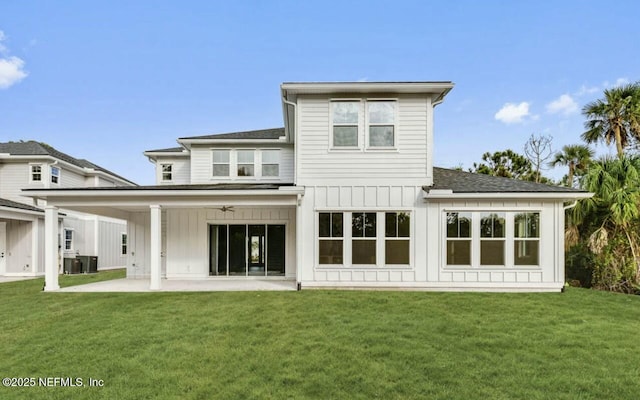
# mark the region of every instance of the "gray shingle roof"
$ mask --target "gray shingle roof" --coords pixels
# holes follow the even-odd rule
[[[44,143],[31,140],[30,141],[10,142],[0,143],[0,153],[7,153],[13,155],[48,155],[81,168],[91,168],[111,175],[126,181],[130,183],[135,184],[127,179],[95,164],[85,159],[77,159],[50,146]]]
[[[170,148],[159,149],[149,150],[145,151],[147,152],[151,152],[164,153],[164,152],[169,153],[181,152],[185,149],[182,147],[174,147]]]
[[[44,212],[42,209],[29,205],[17,202],[2,198],[0,198],[0,207],[5,207],[18,209],[23,210],[39,212]]]
[[[566,187],[543,184],[532,182],[473,173],[455,170],[434,167],[434,185],[430,187],[424,186],[423,190],[428,191],[432,189],[452,190],[455,193],[514,193],[518,192],[527,193],[559,193],[563,192],[580,193],[584,191]]]
[[[254,139],[277,139],[282,136],[285,136],[285,132],[284,128],[273,128],[269,129],[266,129],[247,131],[227,133],[209,135],[199,136],[185,137],[179,138],[179,140],[186,139],[243,139],[247,140]]]

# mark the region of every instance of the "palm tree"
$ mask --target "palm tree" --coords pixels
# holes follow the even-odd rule
[[[631,141],[640,139],[640,82],[635,83],[604,90],[604,98],[589,103],[584,106],[582,112],[587,119],[585,125],[586,131],[580,136],[587,144],[603,141],[608,145],[613,141],[616,145],[618,157],[622,157],[625,149]]]
[[[552,167],[555,167],[559,165],[568,167],[568,173],[567,186],[573,187],[574,183],[574,176],[578,173],[584,173],[594,154],[593,150],[584,145],[564,145],[562,151],[555,154],[553,160],[548,164]]]

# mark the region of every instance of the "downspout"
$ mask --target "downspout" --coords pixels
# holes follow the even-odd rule
[[[565,211],[569,209],[573,208],[577,205],[578,201],[579,200],[575,200],[574,202],[568,205],[563,207]]]
[[[578,201],[577,198],[574,202],[568,205],[563,207],[563,213],[562,218],[563,224],[563,235],[565,229],[564,226],[564,220],[566,211],[573,208],[577,205]],[[565,287],[564,284],[560,292],[564,293],[565,291]],[[564,238],[564,234],[563,237],[563,253],[564,253]],[[563,254],[563,258],[564,258],[564,254]]]

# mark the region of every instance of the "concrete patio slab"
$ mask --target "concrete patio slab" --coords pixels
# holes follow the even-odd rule
[[[14,276],[16,277],[8,276],[0,276],[0,283],[11,282],[26,280],[41,278],[41,276]]]
[[[167,292],[178,292],[187,291],[192,292],[197,291],[201,292],[216,291],[296,291],[296,282],[288,280],[217,280],[212,279],[194,280],[162,280],[162,289],[153,291],[149,289],[150,284],[149,280],[143,279],[130,279],[124,278],[62,288],[57,292]]]

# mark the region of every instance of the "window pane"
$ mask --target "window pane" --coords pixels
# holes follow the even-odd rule
[[[505,237],[505,213],[481,213],[481,237],[485,237],[489,238],[494,237]]]
[[[214,164],[213,167],[213,176],[229,176],[229,165],[227,164]]]
[[[410,214],[408,213],[398,213],[398,237],[410,237]]]
[[[364,235],[364,217],[365,219],[364,213],[352,213],[352,237],[363,237]]]
[[[352,240],[352,264],[376,264],[376,240]]]
[[[458,213],[447,213],[447,237],[451,238],[455,238],[459,236]]]
[[[343,214],[341,213],[333,213],[331,214],[332,218],[332,232],[331,236],[334,237],[342,237],[343,235]]]
[[[238,171],[237,175],[240,176],[254,176],[254,165],[252,164],[239,164],[238,167]]]
[[[369,118],[369,123],[384,123],[393,124],[395,115],[395,102],[378,101],[368,102]]]
[[[331,235],[330,228],[331,230],[331,214],[329,213],[319,213],[319,237],[330,237]]]
[[[471,240],[447,240],[447,265],[471,265]]]
[[[464,238],[470,238],[471,236],[471,214],[469,213],[459,213],[459,237]]]
[[[357,146],[357,126],[333,126],[333,146]]]
[[[376,213],[365,213],[365,218],[364,222],[365,224],[364,228],[365,232],[365,237],[375,237],[377,236],[376,227]]]
[[[394,145],[394,126],[369,126],[369,145],[373,147],[390,147]]]
[[[539,213],[521,213],[515,215],[514,220],[514,236],[517,238],[535,238],[539,237]]]
[[[333,102],[333,124],[358,124],[358,112],[360,104],[359,102]]]
[[[273,164],[267,164],[262,166],[262,176],[269,177],[277,177],[279,174],[279,165],[277,164],[271,165]]]
[[[397,237],[397,213],[386,213],[385,216],[385,236],[388,237]]]
[[[410,263],[409,246],[409,240],[385,240],[385,264],[400,264],[407,265]]]
[[[246,225],[229,225],[229,236],[228,240],[229,252],[228,256],[229,260],[229,275],[246,275],[247,250],[246,233]]]
[[[170,164],[162,164],[162,172],[171,172],[172,170],[172,165]]]
[[[319,240],[319,264],[343,264],[343,240]]]
[[[237,153],[237,162],[240,163],[253,163],[254,161],[254,151],[252,150],[238,150]]]
[[[229,163],[229,151],[227,150],[214,150],[213,153],[213,162],[216,163]]]
[[[480,244],[480,249],[481,253],[480,262],[481,265],[504,265],[504,240],[482,240]]]
[[[262,153],[262,163],[267,164],[278,164],[279,162],[279,150],[263,150]]]
[[[535,240],[516,240],[514,243],[514,265],[539,265],[539,241]]]

